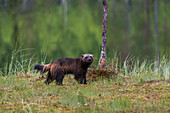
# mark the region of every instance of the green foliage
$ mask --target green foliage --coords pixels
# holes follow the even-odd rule
[[[73,1],[65,0],[65,4],[59,0],[55,1],[51,0],[45,0],[29,2],[24,5],[24,0],[17,0],[13,1],[1,1],[0,8],[0,46],[1,50],[0,55],[0,65],[1,69],[5,65],[3,61],[9,61],[9,58],[11,58],[11,52],[16,50],[13,48],[35,48],[34,52],[35,51],[40,60],[42,54],[46,53],[48,62],[55,59],[63,57],[79,57],[83,53],[93,53],[97,59],[100,52],[102,32],[102,26],[103,8],[102,1],[97,0],[89,1],[91,0],[81,1]],[[117,50],[119,54],[122,53],[123,59],[128,56],[124,53],[129,53],[133,55],[141,57],[145,56],[149,56],[149,58],[155,56],[155,49],[154,26],[153,9],[154,2],[148,0],[148,9],[144,9],[144,0],[131,0],[131,4],[128,2],[124,5],[122,1],[112,0],[108,1],[109,7],[107,41],[107,50],[108,58],[111,58],[114,54],[113,50]],[[159,1],[158,17],[159,23],[159,41],[160,49],[162,54],[169,54],[170,52],[168,48],[170,44],[168,38],[170,35],[168,31],[170,24],[169,20],[170,16],[168,15],[169,11],[167,8],[169,7],[170,3],[165,4],[164,1]],[[149,27],[147,32],[144,24],[148,21]],[[128,42],[125,42],[125,36],[129,37],[128,38]],[[16,25],[19,30],[15,32],[16,28],[13,26]],[[128,22],[124,19],[128,16]],[[124,28],[127,23],[128,29]],[[148,37],[146,36],[148,31],[149,34]],[[17,39],[14,37],[12,37],[16,35]],[[125,5],[127,9],[124,9]],[[127,49],[125,44],[127,43]],[[14,46],[17,44],[17,47]]]

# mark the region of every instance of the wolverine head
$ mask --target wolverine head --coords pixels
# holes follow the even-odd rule
[[[93,62],[94,56],[91,54],[82,54],[81,59],[86,63],[91,64]]]

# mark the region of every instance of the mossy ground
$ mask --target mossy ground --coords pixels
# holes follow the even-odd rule
[[[170,81],[166,79],[166,81],[157,75],[146,73],[142,75],[138,75],[131,77],[126,77],[119,73],[112,73],[107,70],[101,71],[97,70],[96,71],[92,70],[87,76],[88,78],[88,85],[81,85],[79,84],[69,76],[65,76],[63,86],[57,86],[54,82],[49,85],[46,85],[43,83],[45,79],[38,74],[20,74],[16,76],[11,76],[13,75],[3,77],[2,75],[0,78],[0,112],[44,112],[91,112],[124,112],[170,112]],[[98,76],[102,74],[106,75],[110,74],[109,77],[105,76]],[[93,79],[91,75],[95,76]],[[38,79],[36,78],[41,77]]]

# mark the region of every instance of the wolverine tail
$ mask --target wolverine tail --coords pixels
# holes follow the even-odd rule
[[[34,70],[41,71],[39,72],[44,73],[50,70],[51,66],[51,64],[44,65],[40,64],[36,64],[34,67]]]

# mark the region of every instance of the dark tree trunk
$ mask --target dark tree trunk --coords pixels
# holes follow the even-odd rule
[[[27,6],[27,2],[29,1],[25,0],[22,0],[22,5],[23,11],[26,11]]]
[[[124,53],[123,53],[125,58],[126,56],[127,58],[129,48],[128,39],[128,31],[129,33],[128,26],[128,9],[127,5],[128,7],[127,0],[123,0],[124,14]]]
[[[102,41],[102,47],[101,54],[99,62],[99,69],[104,69],[106,66],[107,59],[106,56],[106,47],[107,33],[107,21],[108,11],[108,7],[107,0],[103,0],[104,9],[103,22],[103,26]]]
[[[13,16],[13,22],[14,20],[13,25],[13,32],[11,37],[13,44],[13,48],[17,48],[16,47],[18,44],[18,33],[19,33],[18,29],[19,31],[18,27],[18,23],[17,18],[15,13]]]
[[[168,11],[167,7],[166,3],[167,5],[167,0],[164,0],[164,12],[166,13],[164,17],[164,50],[167,51],[168,50],[167,45],[168,47],[168,34],[167,21],[167,14],[166,16],[167,12],[167,9]]]
[[[130,0],[128,0],[128,25],[129,35],[132,36],[132,13],[131,15],[132,11],[132,1]]]
[[[156,47],[156,55],[158,63],[158,67],[160,63],[159,64],[160,60],[159,56],[160,58],[159,53],[159,45],[158,32],[158,10],[157,12],[158,8],[158,0],[155,0],[154,6],[155,20],[155,33]]]
[[[145,49],[147,56],[149,53],[149,43],[150,31],[150,27],[149,14],[149,1],[148,0],[144,0],[144,32],[145,40],[146,44]]]

